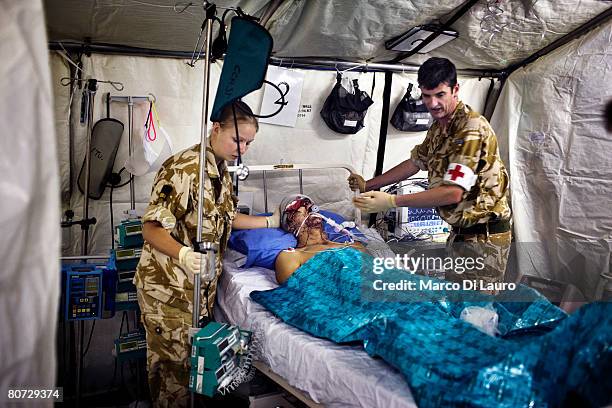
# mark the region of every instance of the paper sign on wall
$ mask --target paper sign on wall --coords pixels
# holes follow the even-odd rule
[[[283,109],[277,114],[269,118],[262,118],[259,122],[291,127],[295,127],[299,108],[304,77],[304,73],[274,66],[269,66],[267,72],[266,79],[278,86],[285,98]],[[260,115],[268,115],[276,112],[283,103],[278,90],[266,83],[265,87],[263,101],[261,106]]]

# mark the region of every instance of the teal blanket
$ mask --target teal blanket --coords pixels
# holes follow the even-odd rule
[[[459,291],[416,290],[397,292],[376,292],[371,290],[373,281],[383,276],[386,281],[420,282],[433,279],[387,268],[381,276],[373,273],[373,258],[351,248],[338,251],[327,251],[318,254],[297,270],[286,283],[273,290],[252,292],[251,297],[289,324],[313,335],[340,343],[361,342],[370,355],[380,357],[402,372],[419,407],[552,407],[567,404],[579,406],[600,406],[610,402],[612,393],[612,304],[594,303],[585,306],[569,317],[530,288],[520,286],[512,293],[503,293],[495,297],[481,295],[462,302],[464,293]],[[493,305],[498,314],[500,334],[496,337],[487,335],[458,317],[466,306]],[[522,302],[510,301],[519,298]]]

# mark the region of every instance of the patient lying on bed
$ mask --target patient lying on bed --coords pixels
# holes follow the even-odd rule
[[[320,251],[340,249],[346,247],[352,247],[364,252],[364,246],[357,242],[337,243],[329,240],[323,229],[324,220],[318,213],[318,208],[308,196],[302,195],[287,196],[280,204],[281,222],[281,228],[295,235],[298,241],[296,248],[288,249],[280,253],[275,262],[276,278],[279,284],[283,283],[302,265]]]
[[[276,276],[281,285],[273,290],[250,292],[252,298],[287,323],[315,336],[341,343],[361,343],[368,354],[381,358],[402,372],[419,407],[462,406],[481,407],[556,406],[598,406],[609,403],[612,386],[612,304],[603,302],[586,305],[569,317],[532,289],[520,285],[515,293],[502,293],[496,297],[480,294],[473,301],[463,297],[462,291],[443,291],[428,289],[378,292],[364,289],[369,283],[368,278],[379,279],[373,268],[373,257],[365,253],[359,244],[341,245],[328,241],[322,232],[320,218],[310,214],[315,213],[311,200],[291,198],[282,203],[281,225],[299,238],[295,251],[281,252],[276,261]],[[492,307],[498,316],[497,335],[488,334],[459,317],[467,307]],[[392,280],[420,283],[440,280],[407,273],[400,269],[386,268],[382,275]]]

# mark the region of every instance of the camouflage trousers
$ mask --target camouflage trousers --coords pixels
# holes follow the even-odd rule
[[[138,301],[142,315],[142,320],[146,331],[148,382],[154,407],[188,407],[190,399],[190,393],[188,388],[189,378],[189,364],[190,346],[188,332],[192,319],[191,314],[169,306],[155,298],[149,296],[142,290],[138,288]]]
[[[492,234],[472,234],[458,235],[452,231],[447,241],[446,247],[447,255],[455,260],[455,269],[450,271],[446,271],[445,279],[456,282],[460,282],[466,280],[481,280],[487,283],[503,282],[510,250],[512,235],[511,231]],[[475,260],[475,264],[468,268],[466,262],[467,259]],[[462,258],[463,268],[457,268],[459,258]]]

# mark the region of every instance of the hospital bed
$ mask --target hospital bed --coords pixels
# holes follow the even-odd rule
[[[250,292],[273,289],[277,286],[274,271],[260,267],[240,268],[241,260],[245,256],[228,248],[223,265],[223,273],[218,284],[215,317],[221,321],[225,321],[256,333],[260,342],[261,356],[256,367],[308,406],[345,407],[386,407],[407,408],[416,407],[408,386],[400,373],[382,360],[369,356],[360,345],[341,345],[312,336],[283,322],[250,298]],[[276,169],[269,166],[257,166],[257,170],[264,171],[264,197],[267,202],[265,171]],[[302,191],[302,167],[299,168],[300,192]],[[352,171],[348,166],[330,166],[343,168]],[[297,168],[285,166],[281,170]]]
[[[224,261],[223,271],[217,290],[216,318],[254,332],[259,338],[261,346],[261,360],[257,368],[274,380],[309,406],[313,406],[317,403],[327,407],[385,407],[408,408],[416,407],[408,387],[401,374],[382,360],[370,357],[361,346],[339,345],[327,340],[316,338],[286,324],[249,297],[251,291],[272,289],[277,286],[274,271],[260,267],[240,268],[238,261],[242,255],[229,248]]]

